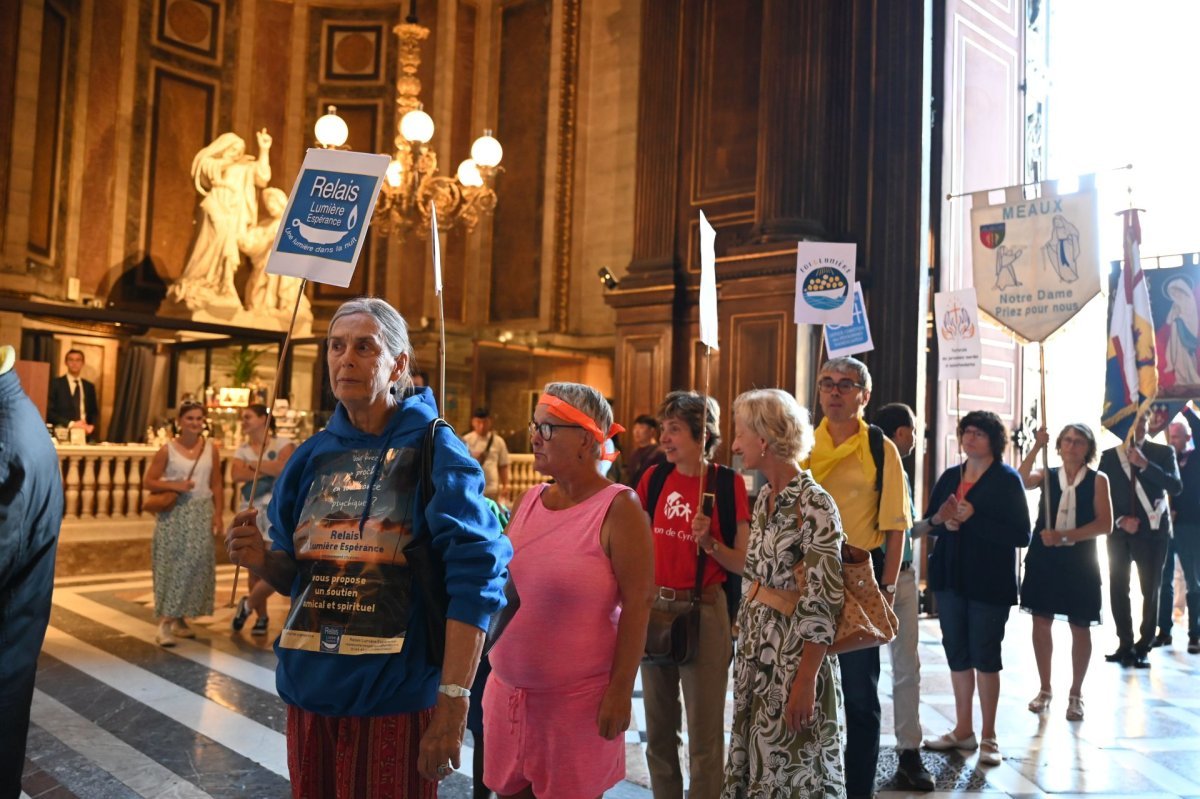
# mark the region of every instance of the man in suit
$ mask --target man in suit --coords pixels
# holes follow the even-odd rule
[[[1146,416],[1139,416],[1135,422],[1133,443],[1108,449],[1102,455],[1099,468],[1109,479],[1114,517],[1114,529],[1107,543],[1110,574],[1110,602],[1119,640],[1118,650],[1105,657],[1107,661],[1140,668],[1149,668],[1147,655],[1154,641],[1162,570],[1173,526],[1166,497],[1181,493],[1182,485],[1174,448],[1146,441],[1147,421]],[[1133,640],[1129,586],[1131,561],[1137,564],[1143,604],[1138,641]]]
[[[50,380],[47,408],[47,422],[55,427],[78,427],[84,429],[89,441],[97,440],[96,431],[99,419],[99,412],[95,385],[81,376],[86,357],[80,350],[72,349],[66,353],[65,360],[68,374]]]

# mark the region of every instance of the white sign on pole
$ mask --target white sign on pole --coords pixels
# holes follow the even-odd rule
[[[975,379],[981,375],[981,343],[976,292],[973,287],[958,290],[936,293],[934,297],[935,327],[938,336],[939,380],[962,379]]]
[[[390,159],[385,155],[309,148],[295,183],[266,268],[267,273],[292,276],[342,287],[349,286],[364,243],[382,180]]]
[[[798,242],[795,300],[795,323],[849,325],[853,312],[852,288],[854,284],[856,245],[852,243],[806,242]]]
[[[1100,290],[1100,264],[1098,250],[1097,200],[1092,178],[1081,179],[1081,192],[1059,196],[1053,183],[1043,183],[1040,198],[1024,199],[1019,186],[1006,189],[1006,202],[988,206],[986,192],[975,193],[971,212],[974,284],[981,310],[1028,341],[1042,341],[1077,314]]]
[[[700,215],[700,248],[701,274],[699,304],[699,314],[700,336],[702,343],[714,350],[718,350],[718,327],[717,294],[715,276],[715,231],[701,210]]]
[[[860,283],[854,282],[854,288],[850,323],[845,325],[828,324],[824,326],[825,346],[830,358],[852,355],[873,350],[874,349]]]

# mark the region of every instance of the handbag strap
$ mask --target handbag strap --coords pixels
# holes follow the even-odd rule
[[[199,453],[198,453],[184,481],[190,481],[200,460],[203,456],[203,450]],[[206,445],[203,449],[207,449],[207,443],[203,437],[201,439]]]

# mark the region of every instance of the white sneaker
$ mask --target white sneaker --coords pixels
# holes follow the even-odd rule
[[[1002,764],[1003,757],[995,738],[985,738],[980,741],[979,752],[979,761],[980,765],[994,766]]]
[[[157,644],[165,648],[174,647],[177,643],[172,631],[172,623],[169,621],[163,621],[159,626],[155,638]]]

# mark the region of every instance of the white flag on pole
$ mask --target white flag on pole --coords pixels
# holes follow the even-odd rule
[[[717,296],[715,276],[715,231],[701,210],[700,215],[700,249],[701,273],[699,307],[700,339],[707,346],[714,350],[718,350],[718,327]]]
[[[431,235],[433,247],[433,259],[435,290],[435,294],[441,295],[443,290],[440,247],[440,239],[438,233],[436,207],[435,203],[431,198],[430,203],[430,217]]]

